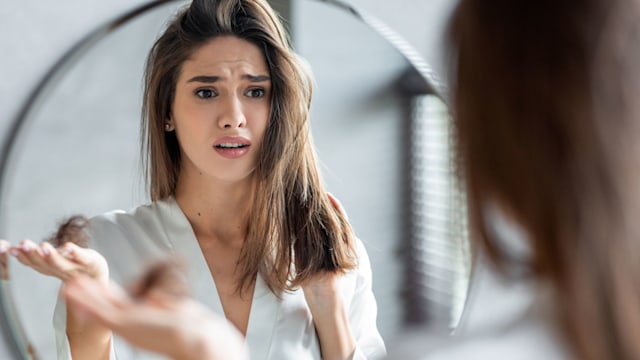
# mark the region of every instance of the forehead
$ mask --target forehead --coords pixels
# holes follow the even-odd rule
[[[269,70],[265,58],[261,50],[254,44],[246,40],[233,36],[218,36],[203,45],[194,51],[188,59],[182,64],[182,76],[199,74],[218,75],[222,76],[227,75],[232,75],[236,73],[247,73],[269,75]]]

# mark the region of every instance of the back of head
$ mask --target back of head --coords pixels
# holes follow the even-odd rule
[[[550,282],[556,290],[560,320],[576,354],[585,359],[640,359],[640,344],[634,339],[640,332],[640,222],[632,218],[640,209],[640,187],[634,183],[640,159],[640,107],[633,98],[640,92],[640,3],[634,0],[540,1],[509,1],[461,0],[452,18],[449,41],[455,56],[453,79],[454,114],[461,158],[461,170],[467,182],[472,222],[478,231],[478,245],[501,267],[509,261],[484,226],[482,208],[488,202],[496,202],[529,232],[533,252],[532,267],[537,279]]]

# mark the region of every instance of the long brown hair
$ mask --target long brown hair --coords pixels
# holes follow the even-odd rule
[[[262,50],[269,68],[272,85],[270,118],[255,172],[256,184],[253,207],[250,211],[246,238],[238,265],[241,276],[238,291],[251,284],[259,271],[274,294],[293,289],[320,271],[343,271],[354,268],[356,260],[352,230],[344,215],[332,206],[323,187],[317,167],[310,135],[309,114],[312,91],[311,77],[291,48],[287,34],[274,12],[264,0],[194,0],[188,8],[178,14],[154,45],[148,57],[146,68],[142,131],[143,157],[152,200],[163,199],[173,195],[178,181],[181,157],[175,132],[164,132],[163,125],[170,115],[177,79],[183,62],[197,49],[217,36],[230,35],[249,41]]]
[[[556,314],[574,354],[581,359],[640,359],[640,219],[640,186],[637,182],[640,162],[640,113],[637,98],[640,93],[640,3],[636,1],[608,0],[564,1],[461,0],[451,19],[449,38],[455,65],[452,74],[454,114],[462,172],[467,183],[471,221],[476,232],[477,245],[500,267],[505,268],[509,260],[483,222],[483,207],[488,202],[497,202],[528,231],[533,257],[531,265],[535,278],[552,284],[558,305]]]

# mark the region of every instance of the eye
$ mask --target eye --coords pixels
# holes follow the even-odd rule
[[[217,95],[215,91],[211,89],[199,89],[201,90],[197,90],[195,94],[199,97],[203,99],[211,98],[216,96]]]
[[[265,89],[261,88],[252,88],[254,89],[250,89],[244,94],[247,96],[253,98],[257,98],[262,97],[264,96],[266,92]]]

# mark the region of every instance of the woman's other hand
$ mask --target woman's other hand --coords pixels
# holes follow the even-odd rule
[[[339,279],[342,275],[335,273],[324,272],[316,275],[310,280],[302,286],[306,302],[309,307],[320,342],[321,350],[323,359],[331,360],[335,359],[337,360],[350,359],[355,351],[355,340],[350,329],[347,313],[344,304],[339,287]]]
[[[224,319],[217,316],[201,305],[187,297],[179,297],[160,288],[148,289],[141,297],[133,298],[114,284],[104,284],[84,276],[79,276],[64,284],[63,293],[66,300],[81,312],[83,317],[109,328],[135,346],[151,351],[167,355],[176,360],[188,360],[192,359],[209,360],[219,359],[240,360],[249,358],[242,335]]]
[[[342,275],[338,273],[325,272],[317,274],[302,286],[304,296],[311,313],[319,340],[323,359],[332,360],[350,359],[355,351],[355,340],[350,329],[347,313],[339,286],[339,280]],[[328,198],[335,209],[347,218],[346,212],[336,197],[327,192]]]
[[[346,213],[346,212],[340,202],[333,194],[329,193],[327,193],[327,195],[331,203],[335,209],[339,212],[348,220],[348,216]]]

